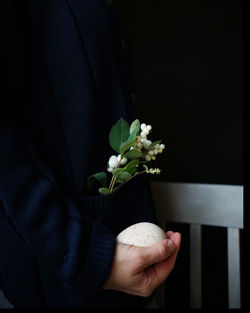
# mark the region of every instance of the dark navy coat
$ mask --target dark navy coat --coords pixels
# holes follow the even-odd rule
[[[17,308],[142,307],[148,299],[113,291],[103,290],[102,286],[109,274],[113,258],[115,236],[126,227],[140,221],[156,222],[152,200],[147,180],[142,176],[130,181],[112,195],[87,194],[86,177],[105,168],[109,157],[114,153],[108,142],[108,133],[113,124],[122,117],[130,123],[137,117],[134,107],[132,81],[129,77],[129,45],[126,34],[110,6],[103,0],[2,0],[0,25],[1,65],[0,152],[0,286],[6,298]]]

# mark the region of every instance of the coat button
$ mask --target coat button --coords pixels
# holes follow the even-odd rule
[[[126,41],[125,40],[121,40],[121,45],[123,50],[128,50],[128,46]]]

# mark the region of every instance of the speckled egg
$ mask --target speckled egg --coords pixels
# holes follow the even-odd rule
[[[138,246],[150,246],[161,240],[166,239],[166,234],[160,227],[155,224],[147,222],[140,222],[142,223],[137,223],[130,226],[122,231],[116,238],[116,242],[126,244]]]

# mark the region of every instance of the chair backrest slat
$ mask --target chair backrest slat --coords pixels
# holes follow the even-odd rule
[[[228,259],[228,288],[229,304],[229,308],[240,308],[241,306],[241,301],[240,297],[241,293],[240,274],[240,236],[239,229],[233,228],[228,228],[227,233],[227,237]]]
[[[184,183],[154,182],[151,183],[153,196],[159,218],[165,222],[169,221],[203,225],[238,228],[243,228],[243,187],[236,185],[204,184]]]
[[[240,275],[240,229],[243,229],[243,186],[235,185],[207,184],[156,182],[151,182],[153,198],[160,226],[164,229],[167,222],[185,223],[190,224],[190,280],[190,306],[193,308],[200,308],[202,304],[202,299],[201,294],[202,288],[201,265],[201,225],[218,226],[227,228],[228,263],[228,286],[229,308],[240,308],[241,304]],[[160,302],[161,308],[164,302],[163,297],[165,292],[161,292]],[[164,283],[160,288],[164,291]]]
[[[201,266],[202,266],[201,261],[201,226],[199,225],[195,225],[191,224],[190,227],[190,304],[191,308],[201,308],[202,300],[201,288],[202,286],[202,279],[201,275],[202,271]]]

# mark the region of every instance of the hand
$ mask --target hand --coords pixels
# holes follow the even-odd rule
[[[179,251],[181,240],[181,234],[170,231],[167,234],[167,239],[160,241],[152,246],[144,247],[139,247],[120,243],[116,245],[115,253],[113,263],[110,274],[103,287],[105,289],[112,289],[134,295],[145,297],[149,297],[157,286],[161,284],[168,276],[174,267],[178,251]]]

